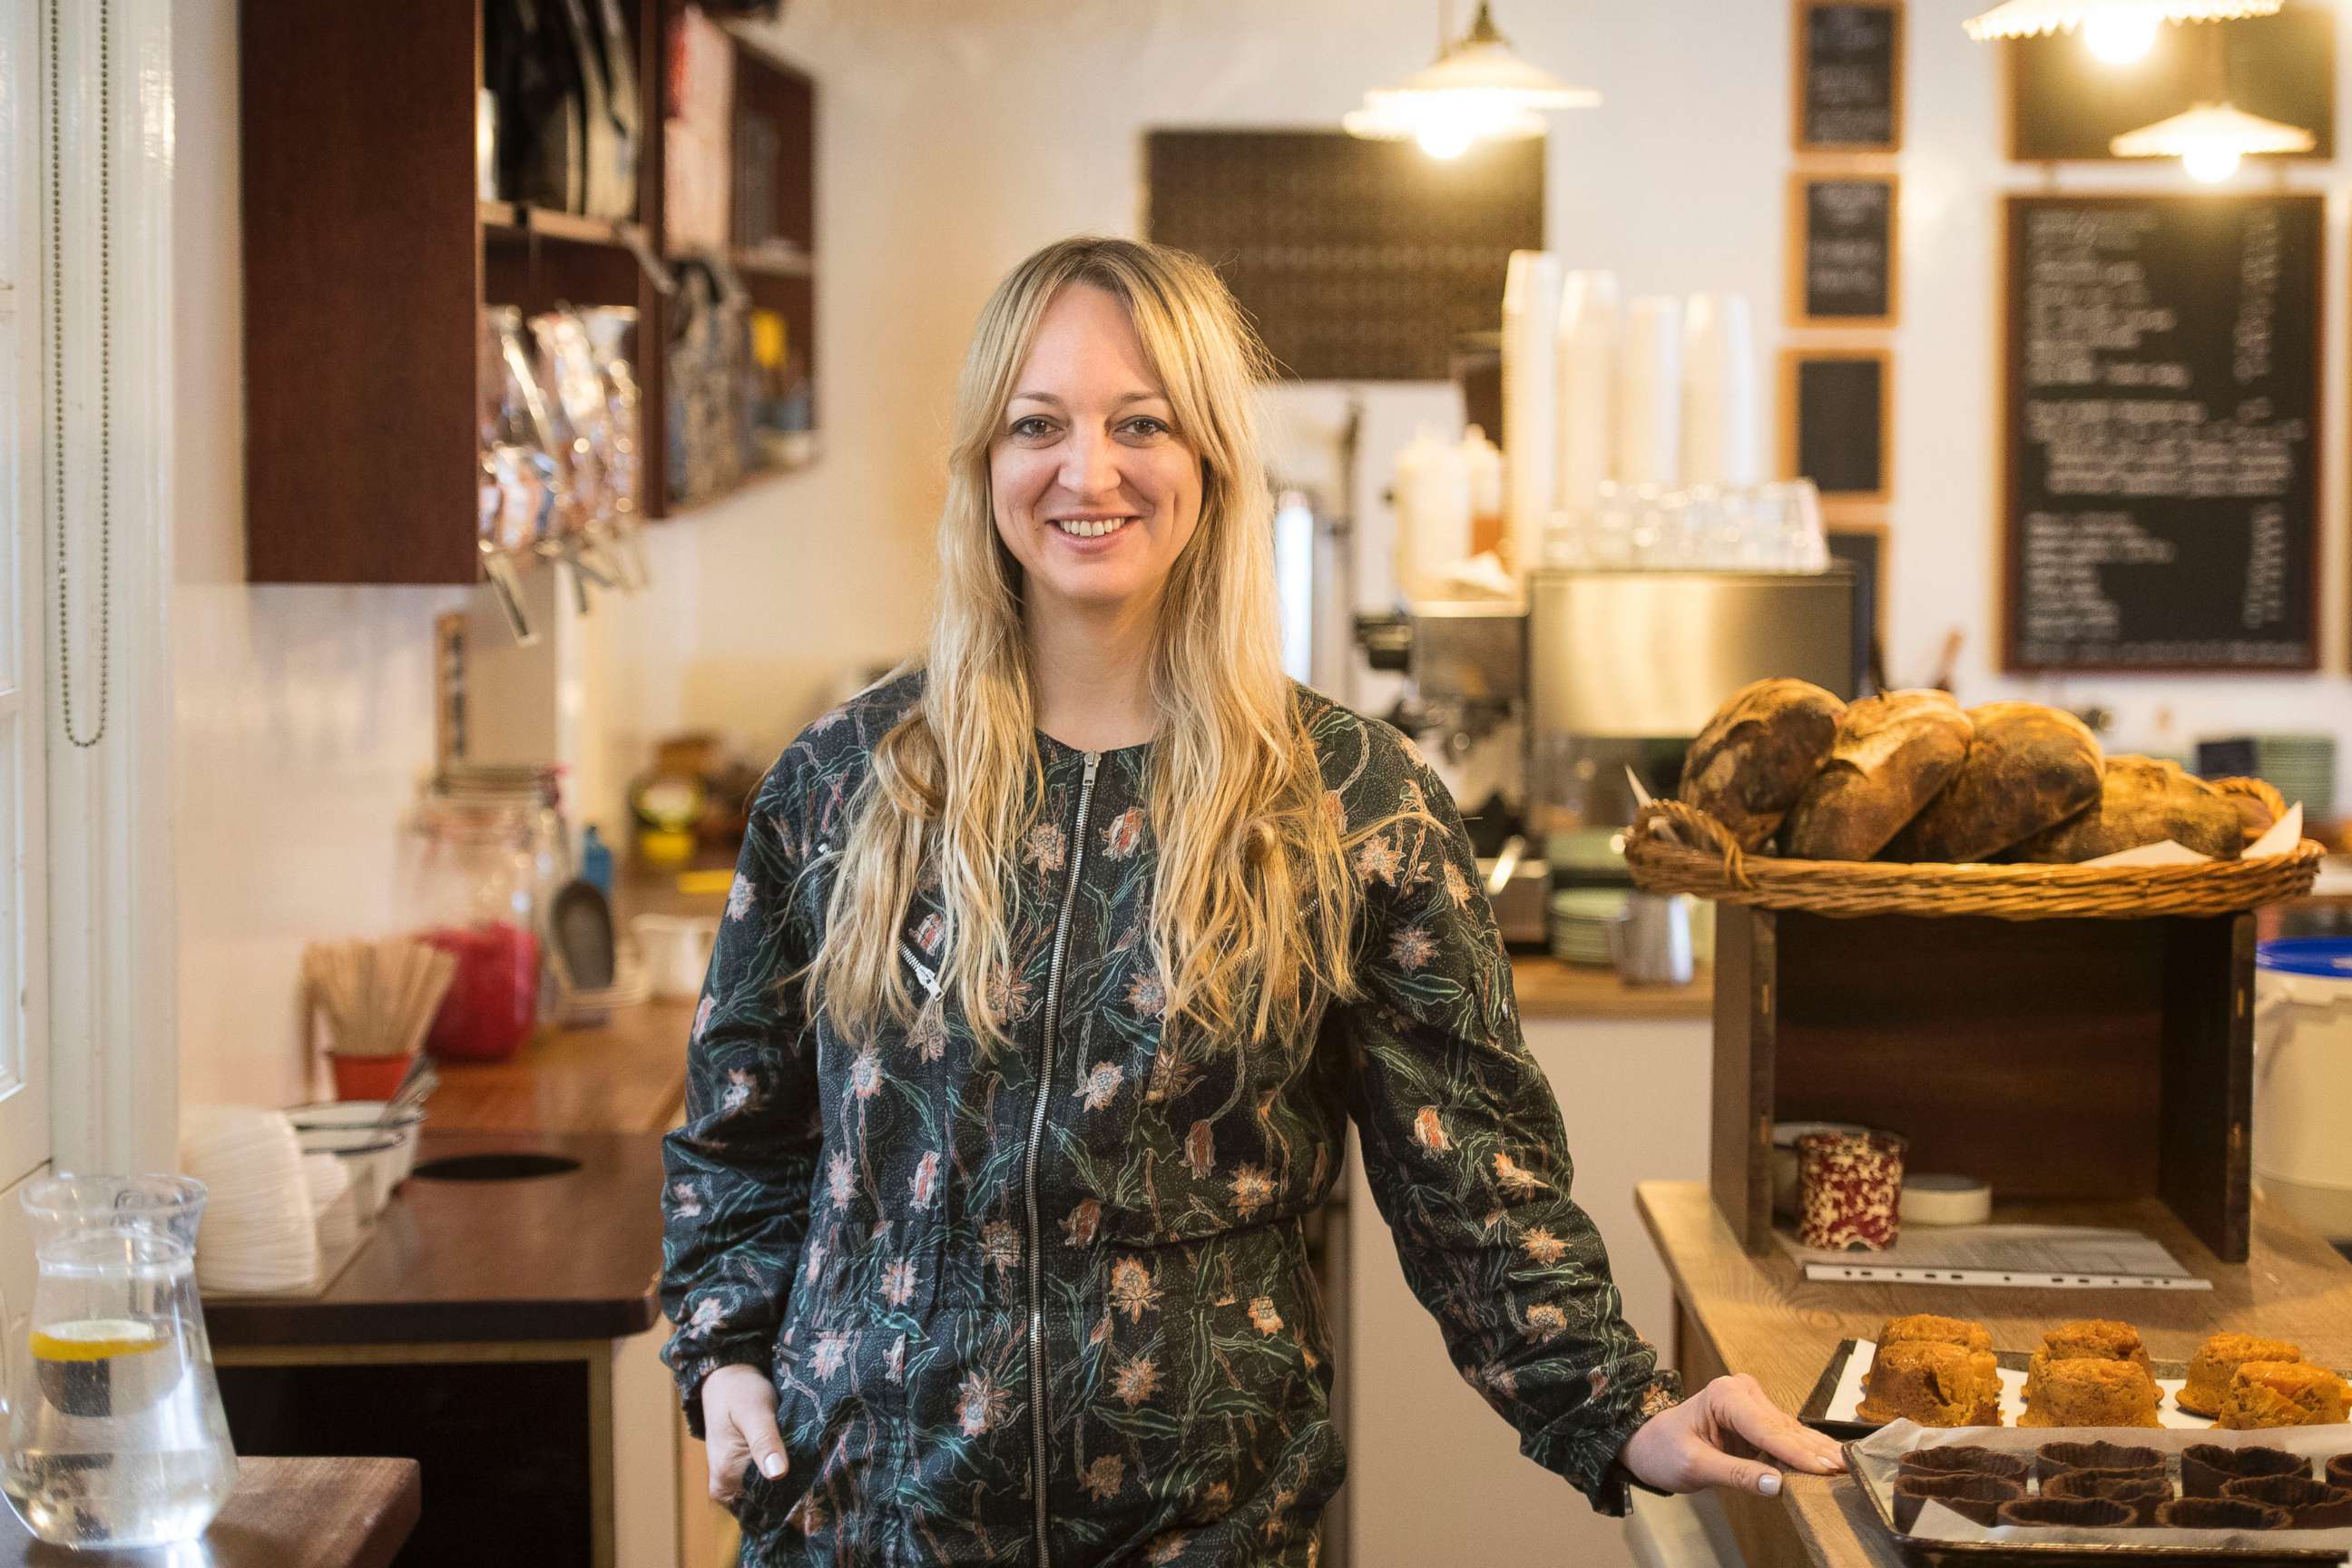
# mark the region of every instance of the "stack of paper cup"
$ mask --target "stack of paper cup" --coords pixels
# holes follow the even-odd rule
[[[1615,477],[1622,485],[1672,487],[1680,478],[1680,436],[1682,326],[1680,300],[1671,296],[1643,296],[1629,301],[1619,349]]]
[[[182,1120],[181,1156],[184,1170],[205,1184],[208,1197],[196,1247],[195,1274],[204,1289],[226,1292],[308,1290],[315,1286],[320,1259],[310,1188],[294,1131],[281,1111],[254,1107],[199,1104],[188,1108]]]
[[[1738,488],[1754,485],[1759,479],[1756,375],[1752,329],[1748,300],[1737,293],[1699,293],[1690,297],[1685,326],[1680,477],[1683,484]]]
[[[1558,387],[1558,333],[1562,282],[1559,258],[1546,252],[1513,251],[1509,257],[1505,294],[1502,365],[1507,492],[1503,555],[1513,573],[1522,574],[1531,565],[1557,493]]]
[[[1613,477],[1612,451],[1619,303],[1616,278],[1611,272],[1582,270],[1569,272],[1564,281],[1558,335],[1559,469],[1557,504],[1572,514],[1591,508],[1602,484]]]

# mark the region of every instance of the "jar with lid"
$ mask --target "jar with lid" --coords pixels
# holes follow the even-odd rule
[[[539,816],[523,803],[427,797],[419,802],[410,819],[404,856],[405,889],[420,941],[447,952],[457,961],[455,975],[427,1034],[426,1049],[437,1058],[454,1060],[500,1060],[515,1054],[537,1023],[541,978]]]

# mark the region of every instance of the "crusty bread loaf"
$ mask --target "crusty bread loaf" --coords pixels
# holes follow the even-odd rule
[[[2073,714],[2033,702],[1993,702],[1967,710],[1973,731],[1967,754],[1948,783],[1885,849],[1883,858],[1897,861],[1978,862],[2065,819],[2097,799],[2104,769],[2104,753],[2089,729]]]
[[[1947,784],[1964,759],[1973,727],[1951,696],[1939,690],[1905,690],[1878,695],[1852,703],[1841,718],[1830,758],[1790,810],[1782,830],[1784,853],[1797,858],[1854,860],[1871,859]]]
[[[1829,753],[1845,704],[1831,692],[1800,679],[1776,679],[1758,681],[1739,690],[1717,710],[1687,752],[1679,793],[1681,800],[1715,816],[1749,850],[1758,849],[1769,839]]]
[[[2277,819],[2263,795],[2243,790],[2234,790],[2225,787],[2233,784],[2259,784],[2260,781],[2225,778],[2211,781],[2216,788],[2221,790],[2239,815],[2244,841],[2250,846],[2273,826]]]
[[[2238,811],[2228,796],[2183,772],[2177,763],[2133,755],[2109,756],[2098,800],[2078,815],[2021,843],[2012,853],[2019,861],[2071,864],[2168,839],[2217,858],[2235,858],[2243,847],[2244,835]]]

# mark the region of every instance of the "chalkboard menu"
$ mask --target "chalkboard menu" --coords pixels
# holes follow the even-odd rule
[[[1784,477],[1811,479],[1825,502],[1878,502],[1887,500],[1891,489],[1891,365],[1885,350],[1783,350],[1782,401],[1783,416],[1782,466]]]
[[[1896,310],[1896,238],[1897,178],[1891,174],[1827,174],[1801,173],[1791,176],[1791,231],[1796,246],[1790,268],[1792,326],[1894,326]]]
[[[2317,449],[2322,269],[2322,196],[2269,195],[2011,197],[2007,214],[2005,657],[2011,669],[2307,669],[2315,668]]]
[[[1863,3],[1838,3],[1834,0],[1797,0],[1795,21],[1795,145],[1800,152],[1896,151],[1900,142],[1903,13],[1900,0],[1866,0]]]

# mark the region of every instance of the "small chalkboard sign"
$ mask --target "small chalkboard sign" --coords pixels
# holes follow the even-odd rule
[[[1832,561],[1848,566],[1853,577],[1853,656],[1856,692],[1885,689],[1883,665],[1884,630],[1888,579],[1888,538],[1885,521],[1849,519],[1825,530],[1825,544]]]
[[[1800,153],[1896,152],[1900,148],[1903,89],[1903,6],[1900,0],[1794,0],[1794,145]]]
[[[1811,479],[1827,506],[1885,502],[1891,494],[1892,379],[1890,354],[1885,349],[1784,349],[1782,352],[1781,464],[1783,477]]]
[[[2315,669],[2324,218],[2321,195],[2251,194],[2011,196],[2006,209],[2004,664],[2014,670]]]
[[[1791,176],[1790,226],[1793,247],[1788,265],[1790,324],[1796,327],[1893,327],[1898,323],[1897,238],[1898,177],[1889,174],[1801,172]]]

